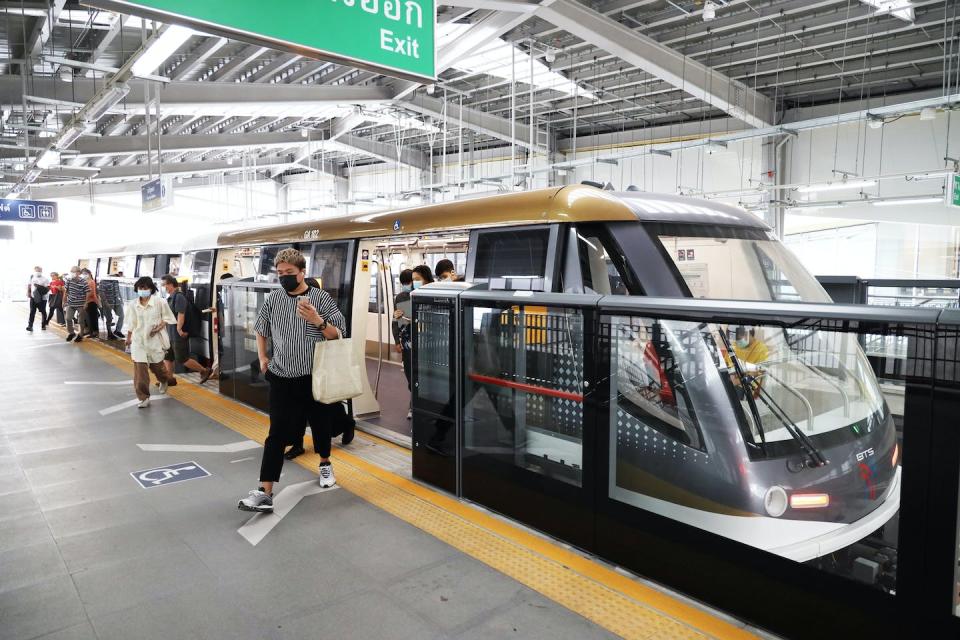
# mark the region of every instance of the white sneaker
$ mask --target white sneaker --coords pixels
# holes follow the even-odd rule
[[[145,408],[149,407],[150,403],[150,398],[146,398],[138,403],[137,406],[139,408]]]
[[[251,511],[265,513],[273,512],[273,502],[272,497],[259,489],[258,490],[250,491],[248,497],[238,501],[238,509],[245,511]]]
[[[319,485],[323,488],[328,488],[332,487],[337,483],[333,472],[332,465],[329,463],[321,463],[319,467]]]
[[[167,394],[168,384],[167,382],[160,382],[159,385],[159,394]]]

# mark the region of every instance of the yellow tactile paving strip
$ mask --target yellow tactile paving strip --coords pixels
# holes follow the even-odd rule
[[[641,584],[602,565],[433,490],[380,468],[340,448],[332,453],[337,462],[337,478],[341,487],[525,585],[615,634],[628,639],[757,639],[756,635],[654,589]],[[253,440],[264,443],[269,423],[263,414],[209,390],[192,384],[182,384],[169,389],[170,395],[196,411]],[[110,347],[94,343],[83,343],[80,348],[132,375],[132,366],[128,358]],[[311,453],[296,458],[297,463],[313,472],[317,469],[319,457]]]

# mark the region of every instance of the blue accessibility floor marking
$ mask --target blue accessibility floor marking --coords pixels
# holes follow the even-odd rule
[[[130,472],[132,476],[142,488],[147,489],[210,476],[211,474],[194,461],[189,461],[141,471]]]

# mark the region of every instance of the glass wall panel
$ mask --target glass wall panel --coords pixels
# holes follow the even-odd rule
[[[464,457],[483,456],[577,486],[582,486],[583,448],[583,376],[584,330],[582,312],[574,309],[559,309],[537,306],[517,306],[504,309],[467,306],[464,313],[465,367],[464,422],[465,426]]]

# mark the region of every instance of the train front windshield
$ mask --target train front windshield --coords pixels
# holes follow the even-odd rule
[[[718,370],[733,385],[754,443],[770,456],[788,455],[808,446],[829,447],[861,437],[879,427],[887,417],[884,402],[871,367],[855,337],[844,333],[802,328],[783,329],[769,326],[700,326],[662,332],[667,341],[673,336],[677,344],[664,346],[674,353],[686,351],[690,343],[678,336],[694,331],[710,344]],[[762,230],[678,226],[658,228],[660,240],[673,261],[693,297],[766,301],[831,302],[822,287],[782,244]]]

